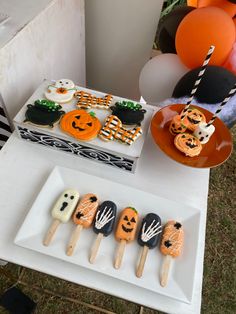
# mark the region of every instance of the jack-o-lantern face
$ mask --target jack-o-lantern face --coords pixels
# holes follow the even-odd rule
[[[194,131],[196,129],[200,122],[206,122],[206,119],[203,113],[198,110],[199,109],[193,108],[189,108],[185,114],[183,111],[182,111],[180,115],[182,116],[184,115],[186,116],[188,121],[188,126],[186,127],[192,131]]]
[[[88,113],[84,110],[74,110],[64,115],[64,116],[61,121],[60,125],[62,130],[68,133],[74,137],[80,140],[90,140],[96,137],[98,133],[101,128],[101,124],[99,120],[91,113]]]
[[[137,229],[138,215],[137,211],[133,208],[131,207],[127,207],[122,211],[118,224],[116,232],[116,237],[118,240],[122,240],[131,241],[134,239],[135,235]]]
[[[191,157],[198,156],[200,153],[202,149],[202,147],[201,143],[198,138],[197,138],[191,134],[186,133],[182,133],[175,136],[174,143],[177,149],[184,153],[187,156]]]
[[[177,115],[173,117],[171,122],[169,128],[170,133],[174,135],[185,132],[189,123],[188,122],[187,117],[184,117],[182,120],[180,115]]]

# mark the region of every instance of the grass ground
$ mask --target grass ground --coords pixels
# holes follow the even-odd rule
[[[211,170],[209,195],[208,200],[208,208],[204,271],[203,292],[202,309],[201,314],[236,314],[236,200],[236,126],[231,130],[234,138],[234,151],[228,161],[219,167]],[[148,314],[158,314],[160,312],[145,308],[133,303],[98,292],[78,285],[12,264],[0,268],[0,295],[8,288],[14,285],[34,300],[37,304],[35,314],[59,314],[66,313],[73,314],[108,313],[133,314],[137,313]],[[0,313],[7,313],[1,306]]]

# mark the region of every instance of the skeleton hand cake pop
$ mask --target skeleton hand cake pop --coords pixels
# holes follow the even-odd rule
[[[204,122],[201,122],[197,127],[194,132],[193,135],[198,138],[202,145],[207,143],[214,132],[215,131],[215,127],[211,124],[212,125],[207,126],[208,124]]]
[[[54,85],[49,85],[46,92],[45,93],[45,97],[50,100],[59,103],[65,103],[71,101],[76,90],[73,81],[66,79],[60,79],[62,80],[57,80]]]

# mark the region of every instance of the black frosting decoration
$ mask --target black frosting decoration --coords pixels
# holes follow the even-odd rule
[[[146,110],[141,108],[143,107],[139,104],[128,101],[123,101],[121,102],[117,102],[116,101],[115,106],[111,106],[110,109],[112,110],[112,114],[116,116],[121,120],[123,124],[128,125],[140,125],[141,121],[144,119],[144,115],[146,112]]]
[[[93,228],[94,232],[97,234],[101,233],[105,236],[106,236],[110,235],[113,230],[115,222],[116,217],[117,207],[115,203],[111,201],[107,200],[102,203],[99,207],[94,221]]]
[[[143,218],[140,230],[139,229],[138,240],[139,245],[143,246],[147,246],[150,250],[156,247],[160,238],[162,231],[161,220],[159,216],[157,214],[153,213],[149,213]]]

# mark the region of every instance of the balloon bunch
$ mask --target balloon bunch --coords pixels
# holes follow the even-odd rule
[[[221,102],[236,82],[236,20],[232,18],[236,15],[236,0],[188,0],[186,6],[178,6],[160,20],[156,40],[162,53],[148,61],[141,72],[139,82],[140,92],[145,101],[153,105],[157,105],[166,98],[175,97],[181,97],[189,95],[199,72],[200,68],[210,46],[216,46],[213,54],[197,92],[194,97],[200,102],[211,104],[215,104]]]

